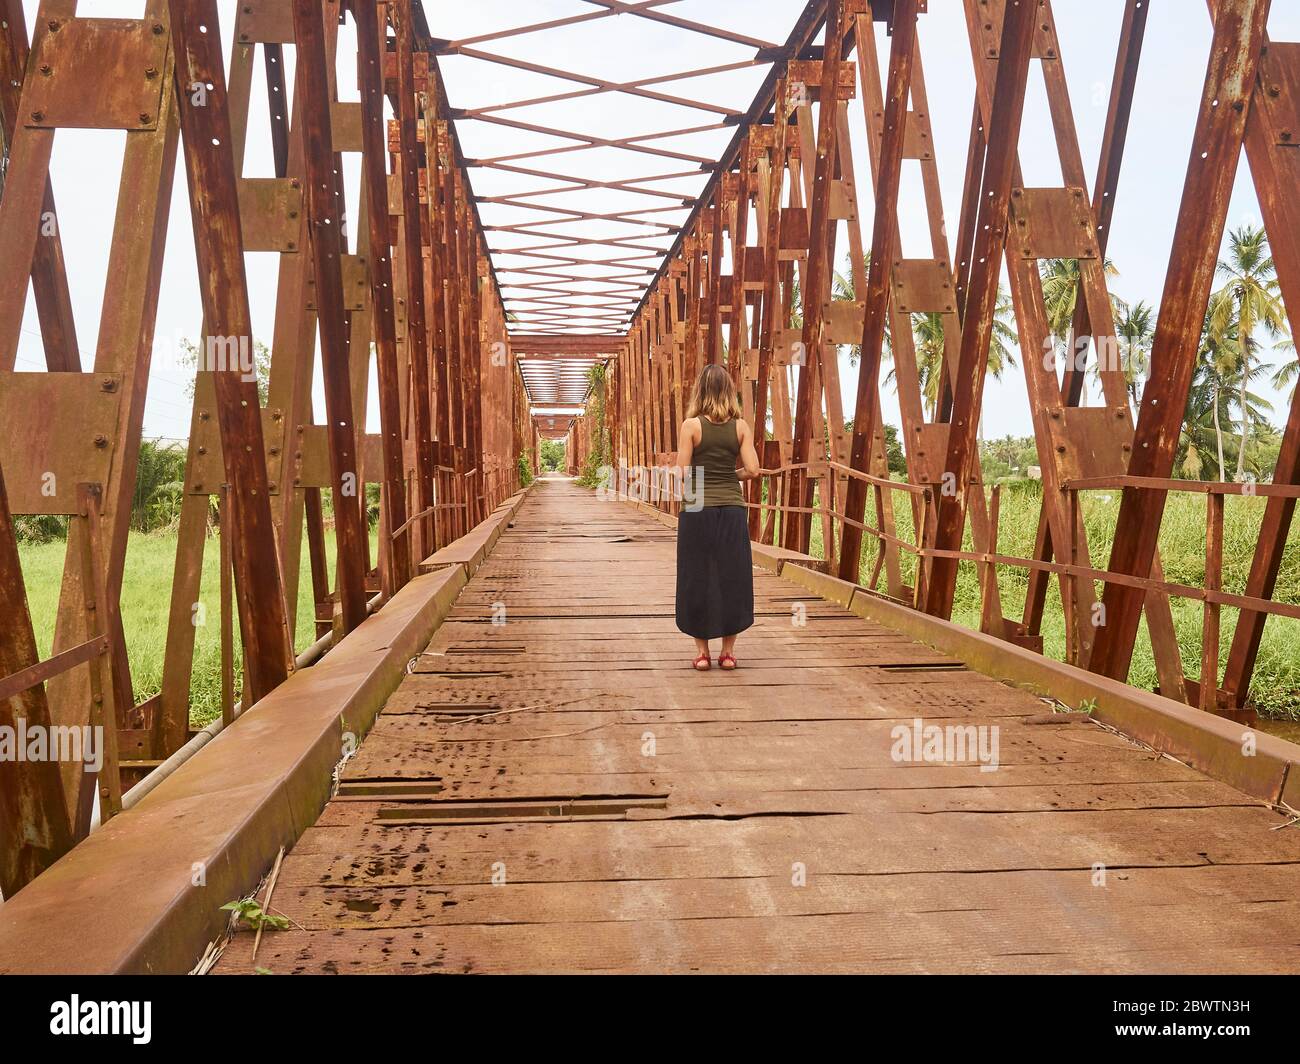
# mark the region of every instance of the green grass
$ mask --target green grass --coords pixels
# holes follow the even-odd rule
[[[1300,621],[1274,616],[1267,621],[1256,665],[1251,694],[1261,715],[1300,720]],[[1160,547],[1166,580],[1195,587],[1204,587],[1206,507],[1204,496],[1171,492],[1161,528]],[[1226,499],[1223,590],[1243,594],[1266,503],[1264,499],[1231,496]],[[1041,485],[1034,481],[1014,481],[1002,486],[999,549],[1003,555],[1031,557],[1041,502]],[[1094,567],[1106,568],[1120,501],[1120,493],[1103,491],[1086,493],[1081,503]],[[1186,674],[1196,677],[1200,671],[1202,607],[1197,602],[1174,598],[1171,607]],[[1291,603],[1300,602],[1300,524],[1293,523],[1273,599]],[[975,563],[960,562],[953,621],[977,629],[980,603]],[[1047,601],[1042,631],[1045,653],[1059,661],[1065,656],[1065,628],[1058,587],[1054,577]],[[998,567],[998,580],[1004,616],[1021,618],[1029,579],[1027,570]],[[1143,620],[1128,681],[1141,688],[1154,689],[1157,679],[1153,653]],[[910,508],[902,491],[894,493],[895,517],[899,537],[914,543]],[[1239,611],[1224,607],[1221,620],[1220,669],[1225,663]],[[868,536],[864,542],[860,580],[869,579],[875,556],[875,541]],[[814,517],[811,553],[823,557],[820,520]],[[901,557],[905,582],[914,582],[915,559],[907,553]],[[868,508],[869,523],[877,524],[872,507]],[[968,530],[964,549],[973,550]]]
[[[123,624],[137,703],[160,691],[177,537],[169,532],[130,533],[121,600]],[[220,715],[220,629],[219,540],[210,536],[205,545],[200,600],[204,604],[205,624],[197,627],[192,678],[191,723],[200,727]],[[39,651],[43,658],[50,654],[65,554],[64,541],[19,545]],[[295,631],[296,650],[300,652],[316,640],[308,554],[304,536],[300,590]],[[235,622],[236,701],[239,696],[240,656],[237,618]],[[332,580],[335,546],[332,531],[326,530],[326,549]],[[376,557],[377,541],[372,531],[371,558]]]

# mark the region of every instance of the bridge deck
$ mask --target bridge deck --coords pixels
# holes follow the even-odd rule
[[[807,594],[771,574],[756,574],[756,627],[740,642],[741,671],[695,675],[673,619],[674,534],[631,506],[604,502],[565,481],[539,483],[346,770],[340,793],[285,858],[272,901],[296,926],[263,938],[255,965],[286,972],[721,971],[1300,971],[1300,831],[1254,800],[1076,716],[1048,717],[1050,706],[820,600],[807,601],[807,625],[792,624],[792,607]],[[894,761],[891,729],[919,717],[927,724],[998,726],[1000,768]],[[249,971],[252,935],[238,935],[219,969]],[[504,625],[491,623],[496,603],[504,603]]]

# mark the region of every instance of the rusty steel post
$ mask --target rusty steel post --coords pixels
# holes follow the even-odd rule
[[[950,432],[934,534],[934,548],[954,551],[961,546],[972,469],[976,467],[978,423],[1004,249],[1011,192],[1036,15],[1034,4],[1013,4],[1005,13],[979,205],[979,218],[963,320],[959,363],[956,371]],[[951,614],[958,564],[952,558],[934,557],[929,569],[924,610],[945,619]]]
[[[64,796],[59,762],[17,758],[0,763],[0,891],[7,900],[61,856],[73,845],[72,826]],[[0,675],[0,682],[35,666],[39,659],[8,497],[0,469]],[[43,684],[38,683],[11,697],[0,696],[0,727],[13,730],[23,721],[30,728],[47,730],[52,722]]]
[[[833,272],[831,239],[830,197],[836,146],[838,82],[845,23],[841,0],[831,0],[827,3],[817,135],[809,217],[808,266],[804,275],[802,348],[804,355],[796,398],[792,463],[797,466],[808,461],[813,433],[814,397],[825,341],[825,310],[823,298]],[[802,552],[808,550],[812,513],[794,512],[794,507],[809,509],[813,504],[814,482],[805,469],[793,469],[786,492],[787,512],[783,530],[784,547]]]
[[[1198,340],[1214,278],[1222,236],[1257,74],[1270,0],[1224,0],[1219,7],[1182,200],[1151,356],[1151,375],[1142,398],[1128,473],[1132,476],[1166,477],[1171,474],[1198,349]],[[1165,491],[1124,488],[1108,568],[1110,572],[1139,577],[1150,576],[1166,499]],[[1144,597],[1142,589],[1108,581],[1103,598],[1104,623],[1098,627],[1089,669],[1122,681],[1127,678]]]
[[[350,383],[348,326],[343,304],[342,257],[347,248],[341,230],[341,177],[336,169],[331,126],[323,21],[319,0],[292,0],[298,62],[295,66],[296,96],[300,103],[303,132],[308,233],[313,262],[326,410],[336,546],[337,587],[343,634],[351,631],[367,617],[363,562],[367,533],[363,525],[364,493]]]
[[[895,7],[884,117],[884,126],[877,177],[874,223],[867,279],[850,466],[863,473],[870,472],[871,449],[879,417],[879,378],[889,305],[889,281],[899,236],[897,212],[913,61],[916,52],[917,0],[900,0]],[[857,582],[860,563],[862,530],[853,523],[864,520],[867,497],[867,482],[849,477],[846,486],[844,508],[846,518],[840,539],[839,578]]]
[[[402,198],[402,226],[406,288],[407,322],[406,356],[410,375],[410,400],[413,412],[409,432],[413,440],[416,474],[412,513],[421,513],[434,504],[434,454],[429,395],[429,348],[425,315],[423,245],[419,192],[419,166],[414,59],[414,37],[410,0],[398,0],[387,7],[396,32],[397,106],[400,152],[398,161]],[[416,550],[423,553],[433,545],[425,530],[432,527],[432,521],[419,521],[415,527]],[[431,132],[426,129],[426,152]],[[428,188],[430,199],[434,189]]]
[[[253,346],[235,173],[229,147],[232,129],[226,108],[224,66],[220,53],[219,21],[214,0],[200,0],[187,4],[171,0],[173,44],[182,129],[207,334]],[[272,516],[257,385],[236,367],[213,371],[225,471],[230,490],[232,552],[246,677],[254,703],[287,678],[293,658]],[[194,106],[190,87],[196,84],[210,85],[204,106]]]
[[[380,559],[389,567],[392,591],[401,588],[410,580],[412,560],[410,531],[392,540],[392,531],[406,525],[407,517],[403,463],[403,441],[391,250],[391,229],[385,159],[384,99],[380,25],[375,7],[365,2],[353,5],[358,41],[358,83],[361,95],[363,147],[362,178],[365,187],[370,243],[370,289],[373,306],[378,394],[382,434],[383,480],[381,498],[386,534],[380,544]]]

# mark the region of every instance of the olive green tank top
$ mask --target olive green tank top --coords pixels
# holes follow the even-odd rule
[[[737,423],[734,419],[724,424],[715,424],[700,415],[701,441],[693,450],[692,463],[696,470],[702,469],[703,493],[702,505],[706,507],[741,506],[745,504],[736,470],[736,463],[740,447]]]

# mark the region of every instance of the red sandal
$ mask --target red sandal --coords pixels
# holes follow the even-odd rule
[[[707,653],[703,653],[696,658],[692,664],[693,669],[698,672],[707,671],[711,668],[711,661],[710,657]]]
[[[719,656],[718,662],[719,667],[726,671],[734,671],[738,666],[738,662],[732,653],[724,653]]]

